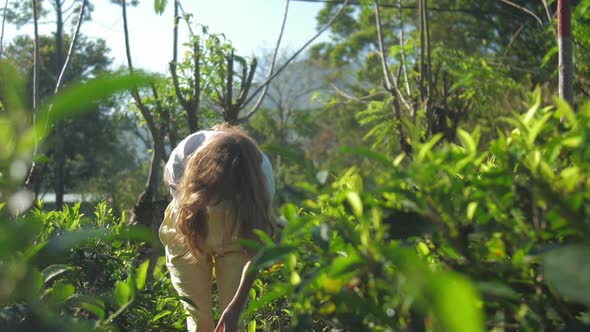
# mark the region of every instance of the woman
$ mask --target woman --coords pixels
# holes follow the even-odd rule
[[[239,239],[256,239],[253,230],[258,229],[272,233],[271,199],[274,194],[274,181],[272,175],[272,168],[268,159],[259,149],[254,141],[240,129],[225,125],[215,130],[200,131],[185,138],[172,152],[164,172],[164,178],[173,198],[166,211],[165,217],[160,229],[160,238],[165,247],[167,263],[173,285],[179,294],[192,300],[193,304],[184,303],[190,316],[187,320],[188,331],[214,331],[214,324],[212,312],[212,281],[214,268],[217,283],[219,303],[222,314],[215,331],[237,331],[240,314],[245,304],[250,289],[256,277],[256,272],[249,269],[254,253],[243,248],[239,245]]]

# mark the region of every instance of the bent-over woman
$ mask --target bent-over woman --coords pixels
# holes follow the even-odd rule
[[[235,127],[223,125],[217,129],[202,131],[189,135],[173,150],[164,170],[164,179],[173,198],[166,211],[164,220],[160,228],[160,238],[165,247],[167,263],[173,285],[179,294],[192,300],[193,304],[183,303],[190,315],[187,321],[187,330],[203,332],[237,331],[240,317],[250,289],[256,277],[256,272],[249,269],[254,253],[241,247],[238,239],[255,239],[254,230],[259,229],[271,234],[273,230],[271,204],[274,193],[274,183],[271,164],[266,156],[260,150],[254,140],[243,131]],[[212,285],[214,273],[217,285],[219,304],[222,314],[215,328],[212,310]]]

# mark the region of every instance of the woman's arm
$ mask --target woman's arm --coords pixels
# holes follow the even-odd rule
[[[252,268],[252,258],[245,263],[243,270],[241,280],[235,295],[222,314],[214,332],[237,332],[238,330],[240,316],[248,297],[249,292],[258,275],[258,271]]]

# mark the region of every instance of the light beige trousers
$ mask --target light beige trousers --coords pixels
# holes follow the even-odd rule
[[[169,270],[172,284],[180,296],[189,298],[194,305],[183,301],[183,304],[190,315],[187,319],[187,331],[212,332],[214,327],[212,304],[212,291],[213,273],[214,269],[217,286],[220,311],[224,310],[233,298],[238,288],[244,266],[249,258],[237,243],[224,244],[223,239],[224,224],[227,219],[227,211],[221,206],[208,209],[208,235],[205,245],[205,253],[193,259],[188,252],[176,230],[175,222],[176,210],[176,203],[173,199],[167,208],[164,219],[159,231],[160,239],[165,247],[167,266]]]

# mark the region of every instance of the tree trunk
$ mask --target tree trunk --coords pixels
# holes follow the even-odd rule
[[[143,103],[140,95],[138,89],[132,89],[131,94],[136,103],[137,107],[145,120],[152,139],[152,157],[148,176],[144,190],[133,208],[132,214],[130,217],[130,223],[135,224],[139,224],[151,227],[156,231],[163,218],[164,212],[168,202],[166,199],[157,200],[158,186],[161,176],[162,168],[159,163],[164,159],[165,155],[164,141],[165,131],[156,125],[156,120],[152,115],[151,110]],[[125,46],[129,72],[134,73],[132,61],[128,29],[128,24],[126,10],[126,0],[121,0],[122,14],[124,29]],[[155,87],[152,87],[154,94],[154,98],[158,100]]]
[[[130,219],[132,223],[140,224],[156,230],[163,218],[165,209],[168,202],[166,199],[157,200],[158,185],[160,178],[161,167],[160,163],[165,153],[163,139],[160,135],[152,133],[153,144],[152,147],[153,151],[147,181],[144,190],[133,208],[133,213]]]
[[[559,70],[559,96],[570,104],[573,109],[574,106],[573,77],[572,43],[571,34],[571,4],[570,0],[558,0],[558,22]]]
[[[55,136],[55,170],[54,168],[55,182],[54,187],[56,198],[56,210],[61,210],[63,207],[64,187],[65,189],[64,180],[64,166],[65,162],[64,143],[64,132],[65,130],[63,121],[59,120],[56,125]],[[63,21],[62,4],[61,0],[55,0],[56,16],[57,20],[56,25],[56,33],[55,37],[56,41],[56,77],[59,77],[61,73],[63,64]]]

